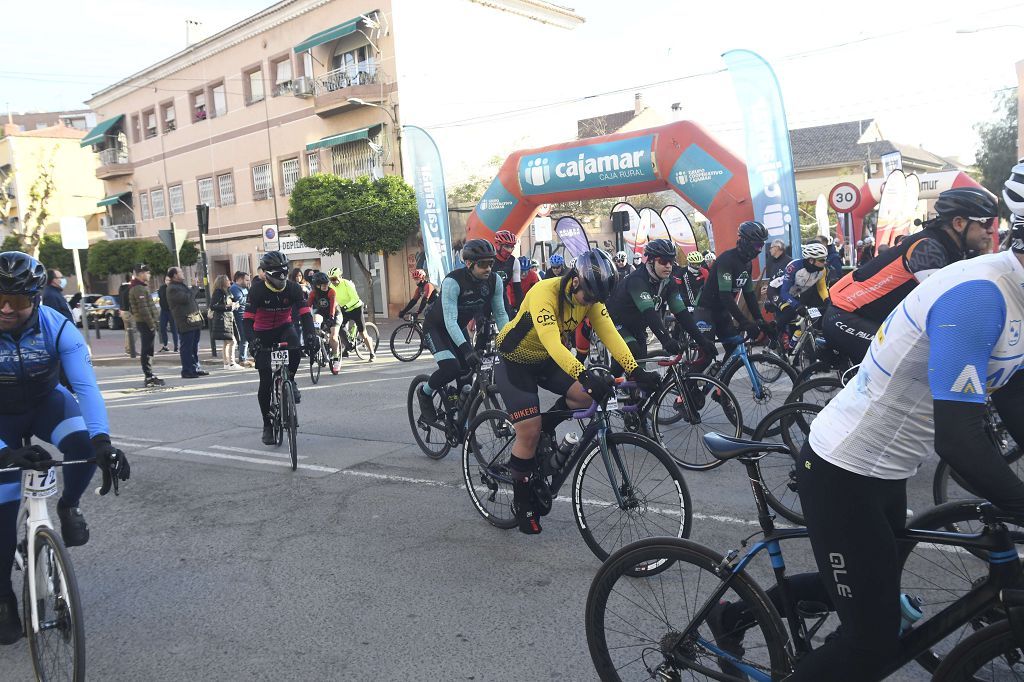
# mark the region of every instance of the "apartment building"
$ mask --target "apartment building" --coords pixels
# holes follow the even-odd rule
[[[85,132],[96,125],[96,114],[89,110],[70,110],[68,111],[36,112],[28,112],[20,113],[8,112],[5,118],[5,123],[17,126],[19,131],[30,131],[57,126],[63,126],[77,129]]]
[[[87,103],[101,120],[80,143],[99,153],[97,177],[104,181],[108,221],[120,237],[156,238],[158,229],[185,228],[197,239],[195,205],[203,202],[211,207],[207,244],[212,276],[237,270],[253,271],[264,248],[263,227],[278,224],[282,248],[299,267],[342,267],[367,301],[371,290],[352,254],[323,255],[302,245],[287,222],[289,195],[300,176],[328,172],[346,177],[402,173],[400,124],[427,120],[445,113],[444,88],[456,84],[440,77],[459,60],[472,84],[483,96],[506,87],[500,75],[519,71],[513,60],[467,60],[467,48],[498,55],[514,53],[526,37],[538,38],[576,26],[583,18],[564,8],[533,0],[440,0],[430,3],[402,0],[285,0],[96,93]],[[409,266],[416,262],[419,240],[413,237],[400,254],[358,254],[373,272],[373,298],[377,315],[392,313],[409,299]],[[487,68],[495,78],[473,82],[473,69]],[[421,83],[424,65],[435,65],[432,83]]]

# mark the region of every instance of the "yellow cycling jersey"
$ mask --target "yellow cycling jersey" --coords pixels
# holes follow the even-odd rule
[[[527,293],[518,313],[499,333],[496,342],[500,354],[511,361],[524,364],[539,363],[551,357],[570,377],[578,377],[585,369],[562,339],[573,339],[576,328],[586,317],[611,354],[628,374],[638,367],[628,347],[616,329],[603,303],[580,305],[568,292],[568,282],[564,291],[559,320],[559,290],[561,278],[549,278],[534,284]]]

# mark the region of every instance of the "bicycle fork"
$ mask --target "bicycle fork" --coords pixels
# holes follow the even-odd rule
[[[623,510],[627,510],[627,504],[623,494],[625,488],[631,488],[627,473],[617,451],[613,453],[608,445],[606,436],[608,431],[607,423],[605,422],[599,426],[597,436],[600,450],[607,474],[619,508]],[[612,465],[613,458],[619,475],[617,479]],[[620,486],[617,480],[622,482]]]

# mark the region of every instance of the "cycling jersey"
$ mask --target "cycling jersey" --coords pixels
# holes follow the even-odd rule
[[[910,478],[933,449],[935,430],[933,400],[985,403],[986,394],[1003,386],[1024,363],[1024,348],[1021,344],[1021,328],[1024,317],[1024,269],[1011,251],[980,257],[949,266],[913,290],[882,323],[854,380],[823,409],[811,426],[810,445],[821,458],[853,473],[884,479]]]
[[[499,326],[508,322],[500,277],[493,271],[484,281],[477,278],[465,267],[450,272],[442,281],[438,302],[429,309],[424,324],[425,328],[436,333],[443,333],[450,337],[456,348],[467,342],[464,330],[470,321],[490,310]]]
[[[961,249],[947,233],[940,229],[926,229],[905,239],[902,243],[878,255],[868,263],[841,278],[830,290],[832,305],[879,323],[889,315],[914,287],[945,266],[964,258]]]
[[[607,304],[608,311],[617,328],[628,330],[634,338],[641,334],[649,327],[658,331],[663,331],[663,326],[657,318],[657,311],[664,303],[674,315],[686,310],[686,306],[679,289],[671,276],[661,281],[645,266],[635,270],[626,277],[624,281],[618,282]],[[649,312],[654,310],[654,319]]]
[[[715,311],[720,311],[728,309],[727,299],[734,301],[736,295],[741,292],[753,294],[752,261],[741,258],[737,249],[733,248],[726,251],[714,261],[708,272],[707,283],[703,289],[700,300],[700,306]]]
[[[781,301],[795,307],[800,305],[800,297],[806,292],[816,287],[818,295],[823,302],[829,297],[824,268],[815,269],[809,266],[804,258],[792,260],[785,268],[780,275],[771,281],[769,287],[769,296],[773,297],[777,295]]]
[[[437,289],[433,284],[427,281],[422,281],[416,284],[416,290],[413,296],[409,302],[399,313],[399,317],[404,317],[413,307],[417,301],[421,302],[416,314],[422,313],[426,306],[434,302],[437,295]]]
[[[688,308],[692,310],[698,305],[701,293],[706,282],[707,270],[701,267],[696,274],[688,267],[682,267],[677,265],[673,268],[672,277],[683,297],[684,302]]]
[[[335,298],[336,295],[334,289],[330,288],[325,292],[316,286],[310,293],[307,303],[313,314],[317,314],[326,320],[331,320],[336,316],[337,308]]]
[[[537,273],[531,269],[521,275],[521,282],[520,282],[523,298],[533,285],[542,280]],[[506,286],[506,295],[509,301],[513,302],[516,308],[523,302],[517,299],[517,294],[514,288],[514,283],[509,282]]]
[[[279,291],[272,290],[262,278],[254,283],[250,291],[243,320],[251,320],[255,331],[265,331],[293,323],[293,307],[297,307],[299,315],[309,315],[311,311],[301,287],[293,281],[286,281],[284,287]]]
[[[0,415],[22,414],[35,411],[57,388],[61,369],[63,369],[80,404],[84,424],[68,424],[65,428],[87,428],[90,437],[109,433],[106,410],[92,367],[87,347],[81,334],[63,315],[46,306],[39,306],[17,336],[8,332],[0,334]],[[0,441],[0,447],[19,447],[21,443]]]
[[[565,291],[560,291],[562,279],[558,278],[539,282],[530,289],[516,317],[501,330],[496,341],[499,352],[503,357],[521,364],[540,363],[552,358],[571,377],[578,378],[585,368],[567,347],[572,345],[572,339],[578,325],[587,317],[600,339],[628,374],[638,367],[622,338],[616,330],[604,304],[599,302],[587,305],[579,304],[569,292],[570,282],[566,282]]]
[[[332,284],[331,287],[335,293],[335,301],[337,306],[343,311],[351,311],[364,305],[353,282],[347,279],[341,279],[337,285]]]

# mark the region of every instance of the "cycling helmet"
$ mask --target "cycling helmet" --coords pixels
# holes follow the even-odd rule
[[[531,262],[529,258],[525,256],[521,256],[518,258],[520,270],[524,272],[530,269],[530,264]]]
[[[531,259],[529,265],[531,269],[535,268],[539,268],[540,264],[539,263],[536,259]]]
[[[1004,182],[1002,194],[1004,201],[1011,213],[1019,216],[1024,214],[1024,158],[1011,169],[1010,177]]]
[[[36,259],[25,253],[17,251],[7,251],[0,254],[0,293],[10,294],[33,295],[38,294],[47,281],[46,276],[46,268]]]
[[[473,262],[483,259],[493,259],[497,256],[494,246],[488,241],[481,239],[473,239],[466,242],[461,251],[462,260],[467,263]]]
[[[636,265],[640,265],[642,262],[643,256],[641,253],[637,252],[633,254],[633,264]]]
[[[265,253],[261,258],[260,263],[260,267],[269,280],[276,286],[280,286],[283,282],[289,273],[290,262],[287,256],[279,251],[271,251]]]
[[[564,259],[560,254],[555,254],[549,257],[549,263],[551,267],[558,267],[564,265]]]
[[[337,267],[332,267],[327,274],[330,279],[341,279],[343,274],[341,269]]]
[[[995,218],[998,214],[997,198],[984,188],[964,187],[951,189],[941,192],[935,203],[934,210],[939,218],[948,218],[961,217],[974,219],[979,218]]]
[[[313,285],[317,287],[329,284],[329,279],[326,273],[321,272],[317,272],[313,274],[311,281]]]
[[[687,254],[687,263],[691,265],[699,266],[705,262],[704,256],[698,251],[693,251]]]
[[[666,239],[656,239],[651,241],[646,245],[644,254],[650,262],[652,258],[669,258],[675,260],[676,256],[676,250],[672,242]]]
[[[623,263],[627,262],[627,253],[624,251],[618,251],[615,255],[614,260]]]
[[[828,255],[828,249],[823,245],[816,242],[812,242],[802,247],[802,255],[804,259],[812,260],[815,259],[825,259]]]
[[[575,265],[575,274],[579,277],[580,287],[591,300],[603,302],[607,300],[616,282],[617,272],[610,256],[601,249],[592,249],[582,253],[577,257]]]
[[[716,259],[716,255],[712,251],[708,251],[704,256],[704,261],[706,265],[710,266]]]
[[[746,221],[739,226],[738,231],[736,247],[739,254],[744,260],[751,260],[759,254],[764,244],[768,237],[768,231],[761,223],[754,221]]]
[[[413,280],[417,282],[423,281],[427,278],[427,274],[424,270],[420,269],[414,269],[411,274]]]
[[[500,245],[515,246],[517,242],[516,236],[511,232],[507,230],[500,230],[495,233],[495,244]]]

